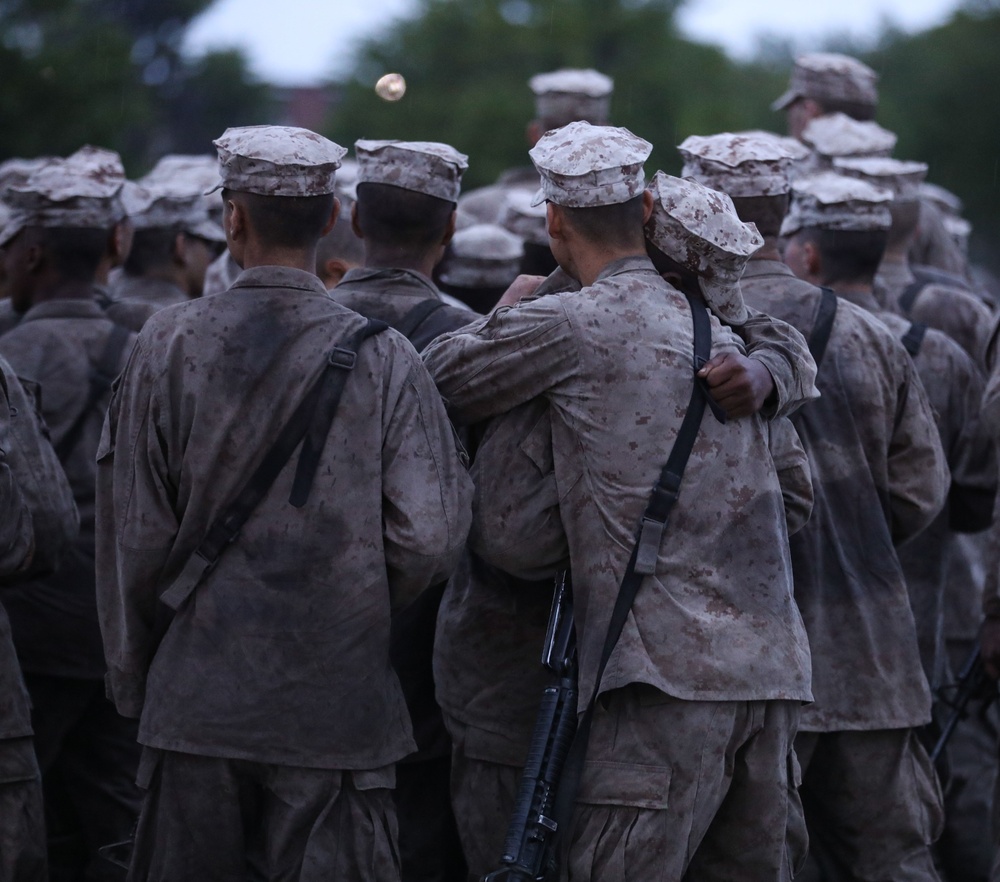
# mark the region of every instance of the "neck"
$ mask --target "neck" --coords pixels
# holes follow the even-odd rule
[[[436,248],[430,251],[419,253],[385,244],[372,242],[366,238],[365,243],[365,259],[364,264],[366,268],[387,268],[411,270],[430,278],[440,258],[442,249]]]
[[[873,280],[855,280],[853,281],[839,281],[835,283],[824,282],[825,285],[835,290],[837,294],[847,297],[854,295],[873,295]]]
[[[572,269],[564,268],[585,287],[593,284],[610,263],[627,258],[639,257],[649,259],[643,243],[643,246],[635,249],[623,248],[614,249],[604,248],[592,248],[582,249],[572,255]]]
[[[908,262],[908,256],[907,246],[897,247],[885,250],[881,263],[885,265],[906,265]]]
[[[765,237],[763,246],[748,259],[753,260],[766,260],[782,262],[782,256],[778,244],[778,237]]]
[[[306,249],[292,249],[256,247],[248,243],[243,253],[242,268],[244,270],[260,266],[278,266],[291,268],[314,274],[316,270],[316,244]]]
[[[93,300],[95,293],[95,281],[84,282],[75,280],[53,279],[53,280],[40,283],[36,288],[31,298],[32,305],[44,302],[58,300]]]

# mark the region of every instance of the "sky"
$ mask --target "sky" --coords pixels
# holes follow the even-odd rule
[[[352,47],[360,39],[376,35],[394,19],[416,8],[413,0],[218,0],[190,26],[185,48],[194,55],[210,48],[240,46],[247,52],[253,70],[260,78],[282,85],[306,85],[343,73],[349,68]],[[678,19],[684,34],[693,39],[719,44],[735,57],[748,57],[753,51],[758,33],[765,30],[782,37],[793,38],[802,50],[816,47],[824,35],[848,33],[862,39],[873,36],[886,19],[908,31],[924,29],[946,21],[959,0],[767,0],[768,20],[763,22],[760,3],[749,0],[689,0]]]

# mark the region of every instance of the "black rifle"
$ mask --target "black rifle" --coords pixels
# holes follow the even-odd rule
[[[545,687],[513,813],[500,860],[501,868],[485,876],[484,881],[540,882],[555,877],[557,866],[556,823],[553,817],[556,792],[565,760],[576,731],[578,693],[576,643],[569,573],[563,572],[557,577],[541,663],[559,677],[558,685]]]
[[[946,720],[936,743],[930,755],[931,760],[936,762],[944,750],[959,721],[967,716],[969,703],[980,698],[986,702],[986,707],[998,697],[997,686],[987,673],[981,655],[981,647],[978,640],[959,672],[957,683],[938,690],[938,699],[952,710]],[[955,694],[952,698],[945,697],[946,692]]]

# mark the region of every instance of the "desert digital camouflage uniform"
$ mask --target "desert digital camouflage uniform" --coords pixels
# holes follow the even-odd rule
[[[551,568],[523,569],[523,560],[557,558],[562,562],[568,552],[549,556],[545,551],[553,525],[561,537],[552,465],[548,405],[538,398],[491,420],[479,445],[473,469],[478,513],[470,542],[474,553],[487,547],[501,574],[479,561],[467,583],[453,582],[443,598],[435,650],[435,677],[437,692],[454,742],[452,784],[457,820],[471,874],[481,876],[495,867],[530,737],[539,694],[551,678],[537,661],[545,630],[551,589]],[[719,279],[702,290],[709,306],[721,320],[730,321],[747,346],[747,354],[766,364],[780,393],[765,411],[792,410],[804,398],[811,397],[813,367],[804,339],[791,327],[743,307],[742,301]],[[771,449],[786,497],[786,512],[802,508],[802,498],[796,490],[794,457],[783,472],[776,459],[790,447],[776,444]],[[559,269],[531,297],[580,291],[580,284]],[[721,272],[721,252],[712,262],[716,277]],[[505,542],[499,542],[485,524],[494,524]]]
[[[477,224],[456,231],[437,272],[438,282],[442,289],[460,300],[480,315],[489,312],[519,273],[524,254],[524,243],[520,237],[498,224]]]
[[[98,847],[127,837],[140,802],[134,779],[138,755],[134,724],[120,717],[104,694],[105,663],[96,609],[94,550],[95,453],[108,400],[110,382],[127,358],[133,337],[106,318],[94,295],[82,296],[89,286],[61,279],[61,289],[74,288],[73,295],[30,303],[16,326],[0,338],[0,351],[18,375],[38,389],[42,416],[61,459],[79,514],[80,533],[62,556],[58,568],[3,592],[16,648],[31,698],[36,751],[45,784],[51,872],[85,872],[95,879],[108,878],[112,868],[96,855]],[[118,197],[124,178],[118,154],[86,146],[68,159],[45,164],[25,182],[6,191],[14,216],[1,235],[9,259],[19,260],[17,239],[30,227],[110,230],[123,213]],[[95,376],[104,376],[103,392],[92,402]]]
[[[553,294],[495,313],[477,324],[438,339],[424,356],[454,416],[463,423],[489,418],[543,396],[550,406],[554,473],[573,571],[582,696],[601,689],[570,842],[568,874],[572,878],[649,878],[654,872],[673,878],[710,857],[730,857],[712,821],[720,807],[736,836],[729,842],[756,878],[778,877],[783,863],[790,740],[799,701],[809,697],[808,647],[791,591],[781,493],[759,416],[722,425],[707,416],[685,475],[685,483],[655,575],[645,581],[601,684],[594,683],[598,656],[638,521],[690,397],[692,336],[687,301],[661,278],[647,257],[636,255],[611,261],[588,288],[569,294]],[[624,130],[574,123],[542,139],[531,154],[542,175],[542,198],[579,207],[619,203],[643,193],[642,165],[650,145]],[[740,770],[733,785],[725,766],[737,753],[749,760],[757,750],[781,761],[761,764],[772,784],[754,794],[782,813],[781,824],[757,830]],[[712,319],[715,352],[740,350],[738,339]],[[699,739],[652,737],[668,723],[671,733],[701,731]],[[738,476],[721,468],[723,451],[742,466]],[[693,752],[712,759],[701,767],[689,761]],[[744,577],[753,572],[754,596],[748,598]],[[613,732],[630,733],[615,746]]]
[[[815,492],[813,515],[805,528],[791,538],[796,599],[804,615],[812,649],[814,703],[803,709],[796,749],[805,772],[803,794],[811,833],[839,855],[852,855],[851,873],[858,878],[894,878],[899,865],[916,858],[929,864],[927,845],[935,834],[927,818],[936,808],[933,773],[925,757],[915,767],[909,756],[921,753],[908,730],[929,720],[930,694],[920,671],[920,658],[906,582],[894,548],[923,529],[941,507],[947,487],[947,471],[928,402],[907,353],[894,334],[862,310],[841,300],[837,306],[817,381],[822,396],[792,416],[809,456]],[[791,156],[776,139],[765,136],[723,134],[705,138],[691,137],[680,146],[686,176],[738,198],[781,197],[788,192]],[[781,317],[812,338],[824,295],[764,250],[747,264],[740,282],[745,298],[758,308]],[[878,781],[880,793],[861,792],[870,778]],[[822,750],[823,762],[811,763],[815,751]],[[880,835],[865,832],[875,823]]]
[[[365,325],[363,318],[334,302],[315,274],[287,267],[257,266],[243,271],[230,291],[163,310],[150,319],[139,338],[112,406],[99,452],[101,611],[112,693],[122,712],[140,719],[139,737],[145,749],[139,780],[148,789],[131,870],[133,879],[242,878],[250,865],[269,878],[398,880],[393,800],[394,764],[415,748],[405,701],[389,660],[390,608],[406,605],[428,586],[447,577],[465,543],[472,490],[439,396],[409,343],[388,330],[361,345],[305,504],[288,504],[294,468],[285,468],[196,592],[179,609],[156,646],[157,597],[192,557],[211,524],[242,488],[326,363],[333,347]],[[228,130],[218,142],[223,187],[275,197],[331,194],[343,148],[300,128],[252,127]],[[245,840],[247,817],[264,828]],[[202,406],[223,397],[226,409]]]
[[[443,583],[421,597],[403,619],[397,617],[393,632],[393,655],[416,732],[418,751],[398,767],[396,796],[403,881],[447,882],[465,876],[449,796],[451,744],[436,700],[432,666],[432,647]],[[444,295],[427,275],[409,266],[369,266],[366,242],[366,265],[348,271],[330,294],[339,303],[367,317],[380,320],[405,333],[419,351],[441,332],[463,327],[480,316],[454,298]],[[448,145],[432,142],[361,141],[356,143],[358,198],[364,203],[364,184],[385,184],[456,204],[468,158]],[[484,567],[464,556],[452,580],[465,581]],[[415,324],[410,312],[440,302],[441,306]],[[432,243],[435,258],[440,245]]]
[[[29,569],[55,565],[58,552],[72,538],[77,526],[72,498],[48,442],[39,431],[32,405],[8,364],[0,359],[0,451],[0,501],[4,515],[0,530],[0,601],[3,597],[3,585]],[[32,743],[30,703],[12,641],[8,618],[0,603],[0,878],[28,882],[48,882],[46,836],[40,772]],[[31,495],[21,492],[18,482],[22,478],[31,483]],[[8,451],[17,452],[20,468]],[[37,515],[40,529],[36,533],[33,515]],[[40,466],[25,472],[24,465]]]
[[[887,254],[879,270],[877,291],[883,308],[942,331],[961,345],[978,366],[983,364],[987,339],[993,324],[991,312],[980,299],[970,292],[957,287],[934,283],[921,286],[911,306],[907,307],[901,300],[908,295],[910,286],[917,282],[905,254]],[[893,194],[893,205],[916,205],[919,187],[926,175],[927,167],[925,163],[908,162],[882,157],[836,159],[834,170],[888,190]]]

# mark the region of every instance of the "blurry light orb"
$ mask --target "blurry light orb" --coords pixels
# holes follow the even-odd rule
[[[404,77],[400,74],[396,73],[389,73],[382,76],[377,82],[375,86],[375,91],[378,96],[384,100],[389,101],[398,101],[404,96],[406,89],[406,85]]]

